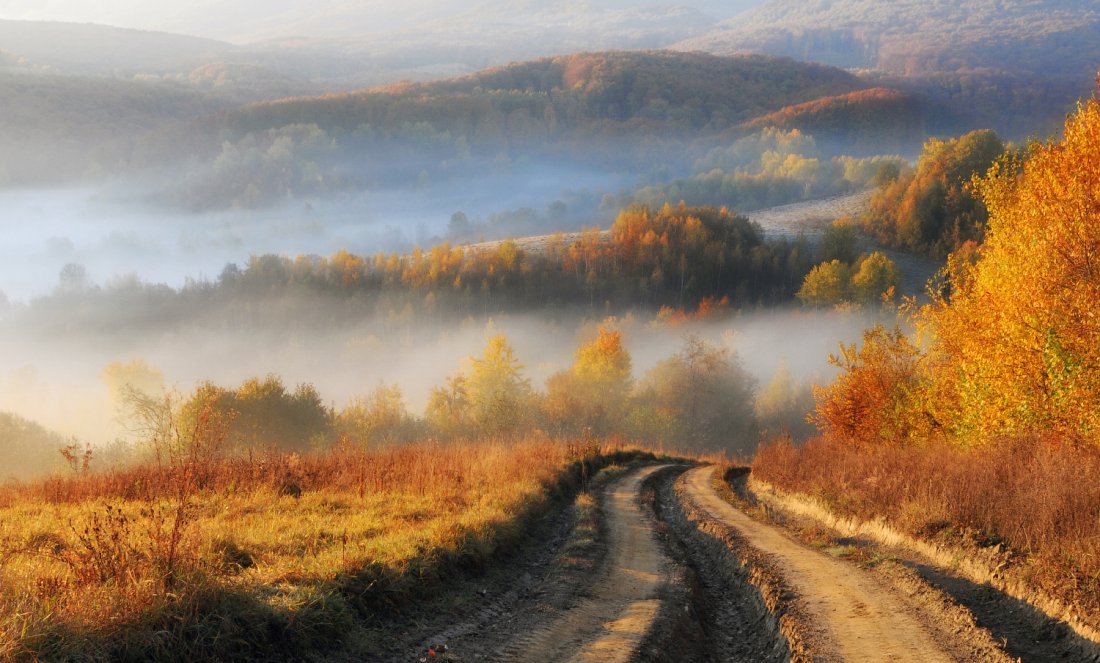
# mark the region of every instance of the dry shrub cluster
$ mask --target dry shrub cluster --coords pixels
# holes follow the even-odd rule
[[[838,513],[868,519],[881,518],[917,537],[983,546],[1002,544],[1014,555],[1014,564],[1032,584],[1079,608],[1086,614],[1100,614],[1100,454],[1093,449],[1062,444],[1055,440],[1034,437],[998,440],[977,449],[965,449],[945,443],[918,445],[859,446],[817,437],[799,449],[784,440],[761,446],[754,463],[755,475],[786,490],[818,497]]]
[[[313,455],[276,453],[203,460],[199,463],[139,467],[117,472],[60,478],[0,489],[0,660],[222,660],[236,658],[292,658],[317,654],[354,640],[368,658],[383,644],[370,641],[370,624],[435,592],[450,578],[480,571],[519,544],[532,520],[577,490],[603,466],[653,456],[587,440],[573,443],[538,440],[411,445],[370,451],[345,446]],[[179,486],[191,486],[182,498]]]

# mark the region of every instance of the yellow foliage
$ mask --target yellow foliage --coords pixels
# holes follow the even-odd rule
[[[632,366],[631,357],[623,346],[621,332],[600,327],[594,340],[578,348],[576,360],[569,371],[554,374],[547,380],[547,391],[542,407],[550,425],[559,432],[586,432],[606,435],[621,424],[626,413],[628,399],[633,388]]]
[[[942,295],[922,310],[922,327],[933,339],[943,396],[955,433],[986,438],[999,434],[1047,430],[1077,438],[1095,439],[1100,427],[1100,328],[1100,161],[1100,103],[1092,99],[1067,121],[1063,141],[1031,146],[1025,160],[1005,159],[974,185],[989,211],[988,237],[977,261],[953,260],[950,298]]]
[[[631,358],[622,346],[622,333],[602,327],[598,330],[597,338],[577,350],[576,361],[571,369],[579,379],[602,385],[617,386],[628,392],[631,378]]]

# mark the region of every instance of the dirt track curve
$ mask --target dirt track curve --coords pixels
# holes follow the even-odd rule
[[[780,529],[754,520],[724,500],[711,486],[716,467],[703,467],[688,471],[683,477],[685,494],[701,510],[714,519],[736,529],[750,545],[771,556],[791,588],[797,592],[819,632],[822,647],[833,659],[846,661],[943,662],[956,660],[943,650],[900,600],[883,589],[859,568],[801,544]]]
[[[651,521],[638,502],[641,482],[662,467],[647,467],[620,478],[608,487],[605,499],[609,550],[604,574],[592,589],[589,597],[545,627],[523,638],[516,655],[503,660],[530,660],[530,652],[538,652],[539,661],[579,661],[597,663],[615,663],[635,660],[638,649],[657,617],[660,607],[659,589],[666,580],[669,562],[654,536]]]

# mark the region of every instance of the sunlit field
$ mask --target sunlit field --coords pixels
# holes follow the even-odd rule
[[[484,566],[497,554],[517,545],[527,523],[559,496],[571,493],[612,456],[621,460],[642,456],[616,448],[546,441],[423,444],[369,452],[343,447],[318,455],[271,454],[208,462],[144,467],[112,473],[49,480],[0,492],[0,658],[117,659],[220,657],[278,651],[281,657],[337,645],[355,633],[356,627],[434,589],[451,574]]]

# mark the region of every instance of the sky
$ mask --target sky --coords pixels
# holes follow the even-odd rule
[[[105,24],[120,27],[181,33],[239,43],[291,36],[314,38],[347,37],[352,30],[362,34],[375,34],[408,30],[420,25],[465,15],[510,16],[546,12],[583,13],[587,11],[614,11],[679,6],[695,9],[718,19],[728,18],[745,9],[764,4],[764,0],[488,0],[481,2],[465,2],[457,0],[410,0],[398,3],[391,0],[317,0],[308,4],[295,0],[191,0],[182,3],[177,0],[103,0],[93,3],[82,0],[0,0],[0,19],[42,20]]]

